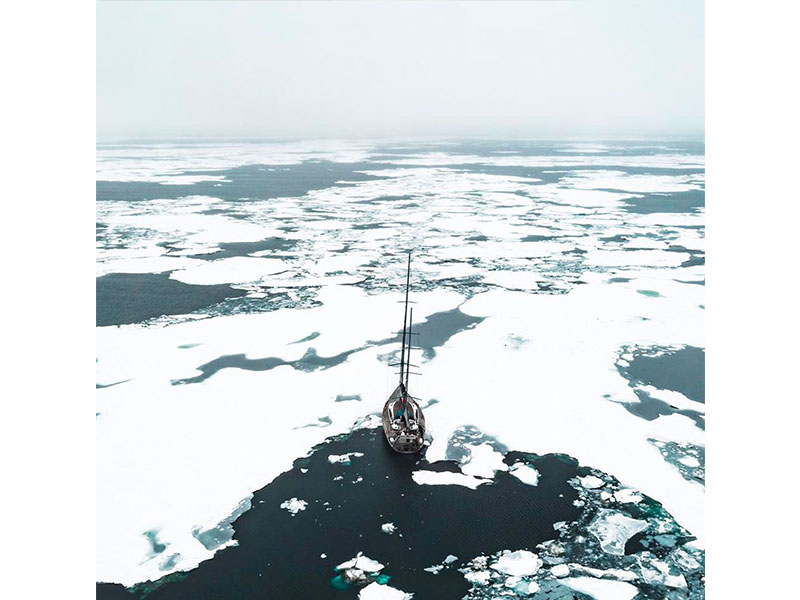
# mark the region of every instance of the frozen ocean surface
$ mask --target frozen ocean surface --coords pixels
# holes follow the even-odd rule
[[[135,597],[550,598],[699,598],[704,597],[704,147],[689,142],[583,144],[506,141],[378,142],[321,141],[99,145],[97,151],[97,597]],[[387,450],[376,417],[395,382],[405,257],[413,250],[412,295],[422,377],[412,377],[412,392],[423,400],[431,441],[423,456],[402,457]]]

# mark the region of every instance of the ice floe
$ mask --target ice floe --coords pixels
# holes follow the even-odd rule
[[[628,540],[637,533],[644,530],[649,526],[647,522],[631,518],[619,512],[602,509],[588,527],[588,531],[597,538],[603,550],[611,554],[621,555],[625,553],[625,545]]]
[[[382,532],[390,535],[396,532],[397,531],[397,527],[393,523],[389,522],[390,523],[385,523],[381,525],[381,528]]]
[[[562,577],[566,577],[570,573],[570,569],[568,565],[564,564],[558,564],[553,566],[550,570],[550,572],[553,576],[558,578]]]
[[[340,571],[353,568],[359,569],[367,573],[373,573],[381,571],[386,566],[381,563],[366,556],[360,553],[357,556],[336,566],[336,570]]]
[[[507,575],[518,576],[531,576],[535,575],[543,564],[541,560],[534,552],[523,550],[512,552],[504,552],[496,561],[491,564],[491,569],[498,571]]]
[[[533,467],[519,462],[514,464],[508,469],[509,473],[527,485],[537,486],[538,484],[540,473]]]
[[[280,508],[287,510],[292,516],[296,515],[307,508],[308,504],[306,501],[294,497],[281,503]]]
[[[209,261],[204,261],[200,264],[186,269],[173,271],[169,277],[187,284],[202,285],[210,285],[226,283],[237,284],[262,281],[267,276],[287,270],[287,264],[277,259],[250,257],[233,257]]]
[[[357,458],[365,456],[360,452],[354,452],[341,455],[328,455],[328,462],[332,464],[338,463],[350,465],[352,458]]]
[[[461,466],[461,471],[466,475],[481,478],[492,478],[497,471],[508,471],[508,466],[503,461],[503,454],[496,451],[489,443],[484,443],[479,445],[468,445],[464,446],[469,450],[469,457]]]
[[[415,482],[421,485],[458,485],[474,489],[483,484],[491,483],[491,479],[483,479],[461,473],[428,471],[421,470],[413,472],[412,477]]]
[[[398,589],[385,584],[380,584],[374,581],[359,591],[359,600],[410,600],[414,594],[404,592]]]
[[[621,581],[598,579],[587,577],[570,577],[559,580],[560,582],[573,590],[587,594],[596,600],[632,600],[639,592],[638,588],[630,583]]]
[[[578,478],[582,486],[587,489],[596,489],[604,486],[605,482],[601,479],[593,475],[589,475]]]

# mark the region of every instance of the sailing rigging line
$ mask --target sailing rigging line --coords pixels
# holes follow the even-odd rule
[[[405,374],[405,383],[406,393],[408,393],[409,374],[411,365],[410,361],[411,357],[411,334],[413,319],[413,306],[410,310],[409,321],[409,341],[408,348],[406,369]]]
[[[404,376],[406,342],[406,329],[408,313],[408,302],[410,282],[410,274],[411,252],[409,252],[408,259],[407,276],[405,300],[404,311],[404,320],[401,347],[400,376],[400,385],[404,387],[403,391],[405,395]]]

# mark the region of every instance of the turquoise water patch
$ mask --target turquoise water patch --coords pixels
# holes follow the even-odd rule
[[[302,343],[316,339],[321,334],[318,332],[313,332],[307,336],[290,344],[297,344]]]
[[[353,395],[343,395],[339,394],[334,401],[335,402],[360,401],[362,400],[361,396],[357,394]]]
[[[167,545],[162,543],[158,541],[158,530],[149,530],[141,534],[147,538],[151,546],[150,556],[152,556],[163,553],[167,546]]]

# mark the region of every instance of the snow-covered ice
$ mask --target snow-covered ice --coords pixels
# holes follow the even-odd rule
[[[306,509],[308,504],[306,501],[294,497],[281,503],[280,507],[286,510],[293,516]]]

